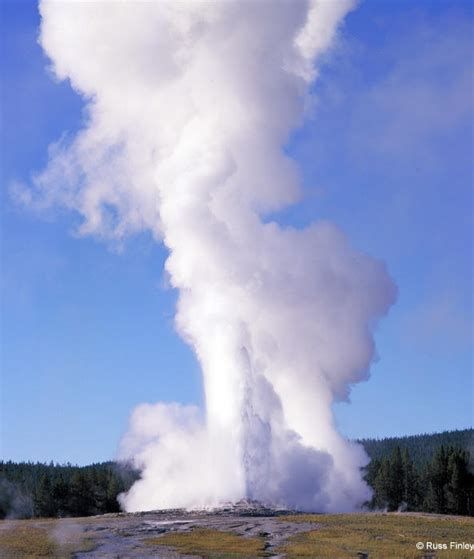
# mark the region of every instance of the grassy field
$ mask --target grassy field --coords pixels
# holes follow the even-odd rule
[[[152,545],[165,545],[171,547],[184,554],[189,554],[201,556],[207,559],[249,559],[269,556],[265,552],[265,542],[263,538],[247,538],[228,532],[206,529],[196,529],[189,532],[183,533],[170,533],[160,537],[147,539],[147,544]]]
[[[93,549],[94,543],[85,536],[77,520],[72,521],[68,519],[49,520],[21,520],[3,521],[0,525],[0,557],[5,559],[14,558],[27,558],[52,557],[60,559],[65,558],[70,558],[73,552]]]
[[[417,550],[416,542],[444,543],[457,542],[474,543],[474,518],[414,514],[396,514],[366,513],[362,514],[328,515],[300,515],[280,517],[284,521],[310,523],[314,528],[291,537],[277,550],[270,553],[267,547],[267,535],[246,538],[231,532],[204,528],[195,528],[189,531],[167,533],[162,536],[144,537],[140,535],[137,542],[143,553],[140,557],[159,557],[159,546],[166,546],[184,554],[194,555],[207,559],[254,559],[260,557],[269,557],[277,553],[286,555],[287,559],[308,558],[332,559],[357,558],[359,552],[367,552],[370,559],[419,559],[423,557],[466,559],[474,556],[471,551],[456,550],[436,551],[430,557],[427,550]],[[123,520],[104,517],[64,519],[0,521],[0,558],[39,558],[43,557],[70,558],[74,552],[92,550],[100,543],[101,537],[120,526],[124,530],[129,519],[125,516]],[[105,527],[96,532],[93,540],[85,529],[92,527]]]
[[[401,514],[372,514],[321,515],[300,515],[283,518],[296,522],[314,522],[316,529],[299,534],[290,539],[281,549],[289,559],[304,558],[334,558],[341,559],[358,557],[357,552],[367,552],[370,559],[417,559],[428,554],[428,550],[417,550],[416,543],[421,542],[426,546],[426,542],[443,543],[458,542],[474,543],[474,518]],[[453,551],[448,550],[432,552],[437,559],[447,558],[464,559],[474,557],[474,552],[459,550]]]

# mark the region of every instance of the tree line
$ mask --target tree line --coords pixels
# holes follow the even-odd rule
[[[80,467],[69,464],[64,465],[23,462],[0,461],[0,518],[64,517],[85,516],[115,512],[120,512],[120,507],[117,498],[120,493],[127,491],[138,477],[138,472],[128,467],[109,462]]]
[[[474,479],[469,450],[472,446],[474,429],[429,435],[383,439],[366,439],[361,441],[371,459],[363,474],[373,490],[373,498],[366,504],[368,508],[375,509],[420,511],[447,514],[474,515]],[[64,465],[23,462],[0,461],[0,518],[12,517],[18,518],[83,516],[115,512],[120,510],[117,498],[120,493],[128,490],[139,477],[139,472],[125,465],[109,462],[80,467],[69,464]]]
[[[367,505],[372,509],[419,511],[432,513],[474,516],[474,477],[470,469],[470,453],[466,450],[454,446],[446,447],[442,445],[434,454],[433,459],[422,467],[417,467],[406,448],[402,451],[399,445],[395,447],[390,456],[373,459],[366,468],[366,479],[373,490],[373,497]]]
[[[414,464],[418,469],[425,468],[432,459],[441,446],[448,447],[455,447],[466,450],[472,449],[474,445],[474,429],[464,429],[462,430],[455,430],[432,434],[422,434],[410,436],[398,437],[392,437],[380,439],[361,439],[357,441],[363,445],[367,453],[371,459],[380,459],[390,457],[395,449],[400,446],[401,451],[407,449]]]

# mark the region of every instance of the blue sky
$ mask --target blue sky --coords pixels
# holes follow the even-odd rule
[[[399,435],[467,427],[472,424],[472,202],[472,94],[473,10],[471,2],[366,2],[348,16],[339,43],[326,61],[314,90],[315,104],[312,116],[291,138],[286,149],[300,164],[306,191],[305,201],[277,216],[280,222],[300,226],[319,218],[330,219],[344,229],[358,249],[384,260],[400,290],[399,301],[376,331],[379,360],[372,368],[370,380],[353,388],[350,406],[344,403],[335,406],[339,427],[349,437]],[[73,133],[82,125],[82,102],[66,83],[56,83],[47,71],[47,63],[36,41],[39,19],[34,2],[2,2],[2,12],[2,398],[1,457],[8,459],[56,460],[84,463],[112,458],[135,404],[173,399],[185,403],[202,403],[200,373],[192,354],[172,328],[176,294],[164,288],[163,267],[166,251],[145,234],[133,238],[118,252],[93,239],[74,236],[77,216],[56,209],[40,214],[18,207],[8,195],[8,185],[15,180],[26,182],[47,163],[47,147],[65,131]]]

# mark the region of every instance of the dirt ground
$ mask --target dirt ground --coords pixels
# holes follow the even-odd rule
[[[112,514],[86,518],[35,520],[9,520],[0,522],[0,557],[4,559],[26,557],[50,557],[82,559],[109,558],[170,558],[247,559],[266,556],[275,559],[306,557],[338,557],[363,557],[365,551],[370,559],[410,558],[417,559],[424,557],[440,559],[447,557],[462,559],[474,556],[474,550],[438,551],[431,554],[415,546],[418,541],[449,541],[467,542],[474,539],[474,518],[400,514],[303,515],[256,506],[235,506],[216,511],[194,511],[175,510],[135,513]]]

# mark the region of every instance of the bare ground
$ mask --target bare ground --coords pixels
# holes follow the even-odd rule
[[[0,522],[0,558],[50,557],[82,559],[109,558],[127,558],[248,559],[259,557],[286,558],[315,557],[361,557],[358,552],[367,551],[370,559],[409,558],[418,559],[425,557],[440,559],[447,557],[461,559],[474,556],[470,551],[438,551],[431,555],[426,555],[427,550],[418,551],[415,545],[417,541],[444,541],[473,542],[474,519],[463,517],[445,517],[436,515],[363,513],[350,515],[303,515],[289,511],[273,510],[249,502],[215,511],[195,511],[175,510],[112,514],[86,518],[35,520],[13,520]]]

